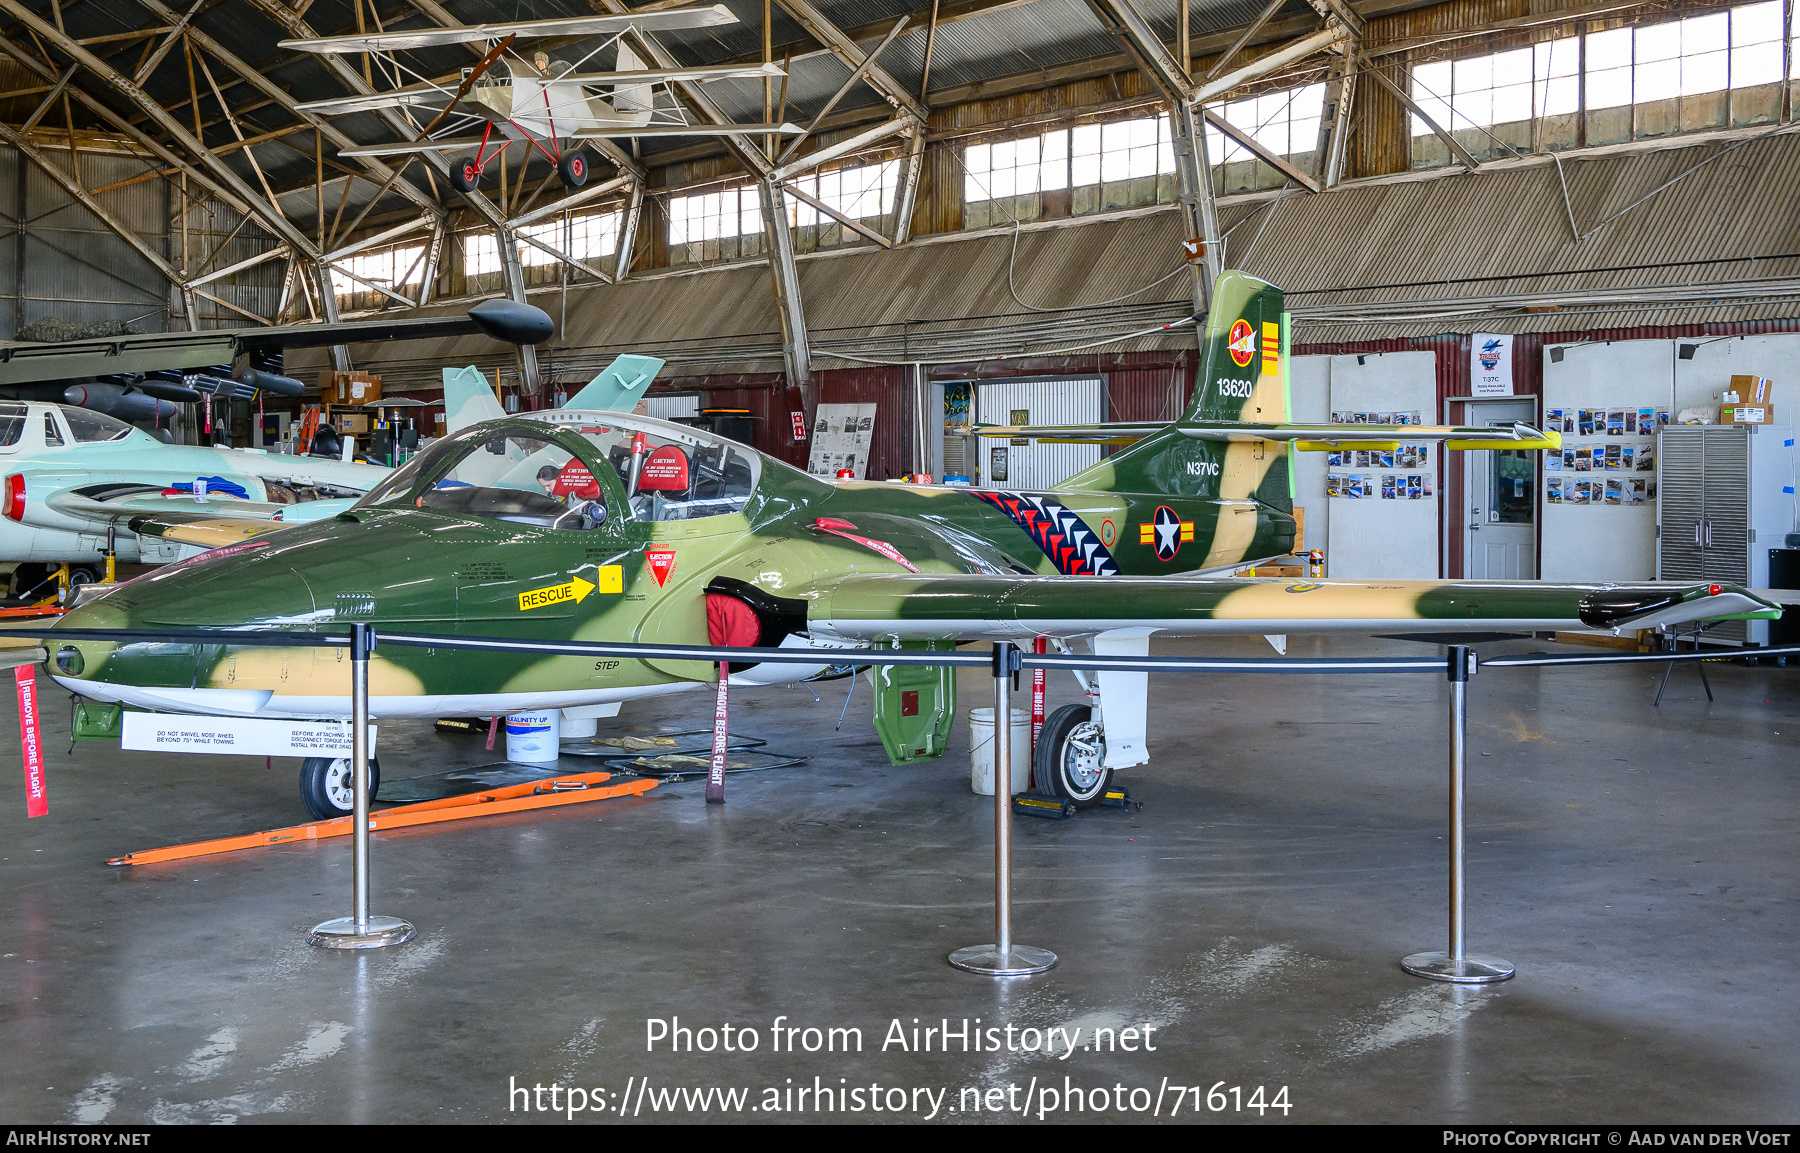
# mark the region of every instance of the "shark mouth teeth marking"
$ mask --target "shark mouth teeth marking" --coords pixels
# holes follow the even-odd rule
[[[972,496],[999,509],[1029,534],[1037,545],[1063,575],[1084,575],[1107,576],[1118,575],[1120,569],[1097,535],[1074,513],[1052,498],[1019,493],[978,490],[966,490]]]

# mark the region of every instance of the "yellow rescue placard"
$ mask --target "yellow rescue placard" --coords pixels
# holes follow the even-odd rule
[[[577,577],[566,583],[535,589],[520,593],[518,598],[520,612],[570,601],[580,603],[590,592],[622,593],[622,567],[614,565],[598,567],[596,583]]]

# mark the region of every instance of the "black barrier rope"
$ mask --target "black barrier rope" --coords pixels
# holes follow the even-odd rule
[[[949,667],[986,667],[992,663],[989,654],[949,650],[809,649],[649,644],[641,642],[550,641],[429,634],[379,633],[369,626],[371,639],[401,646],[537,653],[542,655],[609,656],[657,659],[815,665],[834,653],[853,654],[858,665]],[[1336,658],[1231,658],[1020,653],[1022,667],[1051,669],[1276,674],[1388,673],[1435,673],[1444,669],[1446,657]],[[348,648],[352,643],[351,635],[247,628],[140,629],[69,628],[5,629],[0,636],[119,642],[189,642],[220,646],[243,646]],[[1493,668],[1535,666],[1714,661],[1740,658],[1800,656],[1800,644],[1740,650],[1732,653],[1638,653],[1593,655],[1515,654],[1481,658],[1478,665]]]

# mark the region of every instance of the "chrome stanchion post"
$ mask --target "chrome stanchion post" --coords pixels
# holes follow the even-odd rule
[[[1515,975],[1512,963],[1497,958],[1467,956],[1465,949],[1465,855],[1464,822],[1466,772],[1467,682],[1477,667],[1474,652],[1465,646],[1449,646],[1446,670],[1450,684],[1449,732],[1449,881],[1448,950],[1441,952],[1421,952],[1403,957],[1402,966],[1407,972],[1426,979],[1461,984],[1482,984],[1503,981]]]
[[[351,698],[352,702],[353,852],[353,915],[326,921],[314,927],[307,940],[315,946],[338,949],[369,949],[402,943],[414,936],[414,927],[403,919],[369,914],[369,871],[370,851],[369,830],[368,695],[368,660],[376,640],[368,623],[352,624]]]
[[[958,969],[998,977],[1021,976],[1047,971],[1058,963],[1057,955],[1046,949],[1014,944],[1011,929],[1011,804],[1013,792],[1011,777],[1011,692],[1014,679],[1022,668],[1021,652],[1011,641],[994,644],[992,670],[996,685],[994,745],[995,907],[995,943],[960,948],[949,955],[949,962]]]

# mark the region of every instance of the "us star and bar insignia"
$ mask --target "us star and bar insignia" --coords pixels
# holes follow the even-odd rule
[[[1176,513],[1167,506],[1158,506],[1153,515],[1153,521],[1139,524],[1139,544],[1153,547],[1158,558],[1164,561],[1173,560],[1182,544],[1194,541],[1195,535],[1195,525],[1193,521],[1182,521]]]

